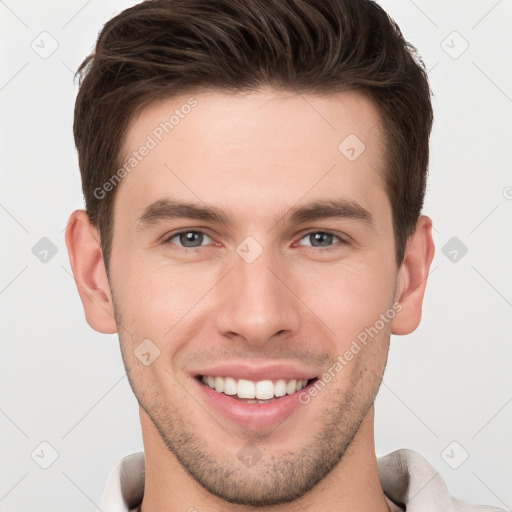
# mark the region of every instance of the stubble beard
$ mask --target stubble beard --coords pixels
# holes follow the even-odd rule
[[[272,445],[272,438],[247,430],[244,436],[246,442],[256,447],[260,445],[263,456],[253,467],[245,466],[226,446],[220,454],[186,423],[186,411],[181,412],[170,407],[170,401],[162,401],[162,393],[155,392],[149,393],[144,388],[145,379],[137,372],[127,366],[124,353],[123,358],[129,382],[139,404],[149,417],[165,445],[187,473],[212,495],[229,503],[257,508],[268,507],[291,502],[305,495],[332,471],[342,461],[375,399],[386,364],[390,333],[385,333],[380,340],[372,340],[376,344],[385,343],[385,353],[378,375],[371,370],[369,362],[375,354],[359,354],[360,359],[357,363],[348,384],[348,390],[335,388],[335,379],[317,395],[316,399],[323,400],[326,405],[317,416],[313,425],[317,432],[295,452],[277,458],[271,454],[272,449],[265,451],[265,445]],[[274,430],[282,436],[284,428],[290,428],[283,424]],[[121,325],[119,310],[114,306],[116,321]],[[120,329],[119,334],[122,353],[123,345]],[[180,385],[178,392],[184,390]]]
[[[366,399],[358,393],[336,390],[334,399],[327,396],[327,389],[318,394],[317,398],[324,394],[325,403],[335,403],[335,406],[325,407],[314,424],[317,432],[295,452],[277,458],[271,454],[273,449],[266,450],[265,445],[272,445],[272,433],[267,439],[250,430],[244,435],[246,444],[262,454],[262,458],[250,467],[239,460],[236,453],[229,453],[229,446],[219,452],[214,446],[208,445],[197,431],[193,431],[180,413],[161,400],[161,395],[155,394],[148,399],[138,400],[141,406],[151,420],[165,445],[189,475],[211,494],[229,503],[255,507],[269,507],[293,501],[305,495],[340,463],[351,444],[371,406],[379,386]],[[273,431],[282,437],[284,428],[292,428],[283,424]]]

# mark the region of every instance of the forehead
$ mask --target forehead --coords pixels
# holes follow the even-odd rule
[[[274,206],[291,206],[304,198],[344,196],[371,205],[383,204],[386,200],[383,177],[383,145],[379,112],[372,100],[357,91],[348,91],[327,96],[300,94],[267,89],[234,94],[207,91],[195,94],[184,94],[158,101],[141,111],[128,129],[121,159],[127,170],[117,192],[115,210],[129,208],[135,218],[150,202],[169,196],[233,208],[240,207],[244,215],[264,207],[271,217],[275,215]]]

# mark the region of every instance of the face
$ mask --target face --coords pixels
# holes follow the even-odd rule
[[[162,440],[191,476],[212,494],[234,503],[270,506],[305,494],[339,463],[372,406],[385,365],[396,298],[397,276],[391,210],[383,179],[383,150],[378,111],[371,101],[355,91],[325,97],[291,94],[263,88],[241,96],[209,92],[166,99],[143,110],[129,130],[123,151],[127,161],[136,152],[137,163],[119,184],[114,209],[114,227],[110,282],[123,358],[134,393]]]

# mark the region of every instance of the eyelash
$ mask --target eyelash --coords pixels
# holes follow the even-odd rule
[[[348,240],[345,238],[337,234],[330,231],[324,230],[310,230],[302,235],[299,241],[302,240],[310,235],[320,233],[326,235],[330,235],[339,240],[339,243],[334,243],[327,247],[316,247],[311,245],[307,246],[310,250],[314,250],[316,252],[330,252],[337,249],[341,246],[348,245]]]
[[[348,240],[337,234],[326,230],[310,230],[302,235],[299,242],[310,235],[319,233],[332,236],[338,239],[339,243],[326,247],[317,247],[310,245],[305,246],[316,252],[329,252],[336,249],[341,245],[348,245]],[[205,231],[197,229],[185,229],[173,233],[163,239],[163,245],[169,244],[176,245],[181,249],[188,251],[190,249],[194,250],[205,246],[203,245],[195,247],[188,247],[180,246],[170,241],[181,234],[190,233],[197,233],[205,235],[212,239],[214,238]],[[295,242],[294,245],[298,245]]]

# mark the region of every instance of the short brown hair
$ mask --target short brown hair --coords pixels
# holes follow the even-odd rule
[[[99,229],[104,260],[108,273],[113,231],[113,205],[117,186],[100,199],[95,191],[111,178],[120,166],[121,152],[128,128],[136,113],[151,102],[189,91],[208,89],[230,92],[253,90],[263,86],[300,93],[327,94],[356,88],[373,99],[381,115],[386,147],[384,175],[392,209],[397,265],[402,263],[407,240],[413,232],[423,205],[429,157],[429,139],[433,121],[430,89],[424,64],[414,47],[405,40],[398,26],[378,4],[368,0],[148,0],[126,10],[107,22],[99,35],[94,52],[85,59],[78,69],[80,85],[75,107],[74,133],[88,218]]]

